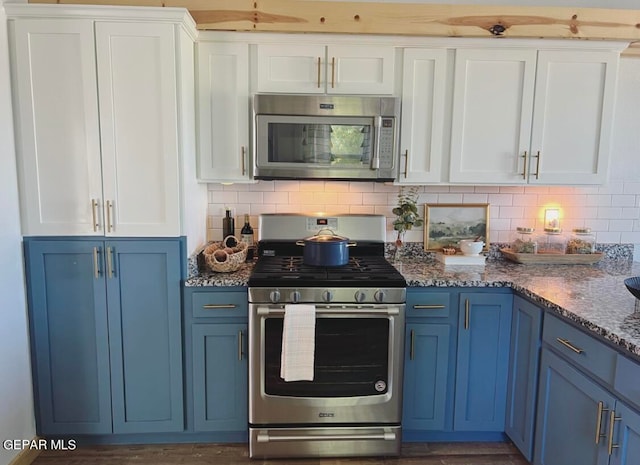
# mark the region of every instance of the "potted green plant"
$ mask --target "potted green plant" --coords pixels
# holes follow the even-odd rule
[[[418,187],[413,186],[409,188],[401,187],[398,196],[398,205],[391,211],[396,217],[393,223],[394,230],[398,233],[395,243],[396,247],[396,251],[402,246],[405,233],[413,228],[422,226],[424,222],[419,213],[417,205],[418,195]]]

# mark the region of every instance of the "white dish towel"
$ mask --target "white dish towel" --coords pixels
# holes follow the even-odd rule
[[[281,377],[285,382],[296,381],[312,381],[314,376],[315,332],[315,305],[308,305],[298,304],[296,305],[285,305],[281,359]]]

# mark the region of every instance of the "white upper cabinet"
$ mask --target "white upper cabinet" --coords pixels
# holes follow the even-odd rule
[[[218,182],[250,182],[250,138],[249,47],[248,43],[218,42],[208,42],[202,41],[197,44],[197,106],[198,146],[197,167],[198,177],[201,181]]]
[[[45,20],[40,19],[11,22],[15,119],[16,125],[22,228],[25,235],[80,235],[102,234],[103,223],[98,211],[102,204],[101,154],[99,134],[96,68],[92,22],[84,20]]]
[[[444,158],[444,133],[446,113],[445,108],[446,96],[448,50],[444,49],[417,49],[409,48],[404,51],[401,128],[400,135],[400,156],[398,182],[404,184],[437,183],[447,177],[442,172]]]
[[[352,94],[392,94],[394,89],[395,48],[389,45],[345,44],[322,45],[303,43],[261,43],[256,46],[257,62],[257,75],[256,92]]]
[[[619,58],[619,53],[600,51],[540,51],[538,55],[531,147],[531,160],[527,176],[530,183],[554,184],[604,184],[607,180]]]
[[[179,236],[181,232],[181,166],[179,112],[177,43],[179,26],[169,21],[111,21],[101,21],[97,18],[67,19],[29,18],[51,12],[46,7],[17,6],[8,8],[12,48],[12,68],[23,235]]]
[[[97,22],[96,27],[96,40],[102,157],[103,190],[105,205],[105,234],[121,236],[176,236],[180,234],[180,169],[178,151],[176,84],[176,53],[175,32],[173,24]]]
[[[524,154],[530,152],[530,143],[536,64],[536,50],[528,49],[505,50],[499,49],[462,49],[456,51],[452,116],[450,182],[511,184],[526,183]]]
[[[619,50],[464,49],[456,52],[451,141],[450,179],[451,183],[532,184],[603,184],[607,178],[611,129],[617,77]]]

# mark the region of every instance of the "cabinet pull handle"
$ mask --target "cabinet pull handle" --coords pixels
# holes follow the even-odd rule
[[[465,299],[465,315],[464,328],[465,330],[469,329],[470,311],[469,299]]]
[[[97,232],[99,228],[99,224],[97,220],[97,211],[98,203],[96,199],[91,199],[92,212],[93,232]]]
[[[565,339],[558,337],[556,341],[573,351],[578,354],[583,354],[584,350],[575,346],[569,341]]]
[[[414,305],[413,308],[416,309],[444,309],[446,305],[442,305],[438,304],[439,305],[432,304],[434,305]]]
[[[613,438],[615,422],[619,421],[623,418],[615,416],[615,410],[611,409],[609,419],[609,428],[608,451],[608,455],[612,455],[613,449],[621,447],[618,444],[613,444]]]
[[[106,249],[107,267],[107,271],[109,279],[114,277],[113,258],[113,248],[111,247],[107,247]]]
[[[106,207],[107,225],[107,232],[112,232],[113,228],[112,218],[112,214],[113,202],[107,199],[106,203]]]
[[[239,331],[238,332],[238,360],[241,361],[243,360],[243,331],[241,330]]]
[[[524,153],[522,156],[523,159],[524,157],[523,173],[520,174],[522,175],[524,180],[528,179],[527,178],[527,161],[528,155],[527,151],[524,151]]]
[[[246,156],[246,147],[243,145],[241,148],[241,164],[242,176],[245,176],[246,170],[245,158]]]
[[[610,410],[604,408],[604,403],[601,401],[598,402],[597,412],[596,433],[595,440],[595,444],[599,444],[600,438],[605,436],[607,435],[601,432],[602,426],[602,413]]]
[[[540,161],[541,156],[540,151],[537,151],[537,155],[535,156],[537,160],[536,161],[536,167],[535,178],[538,179],[539,179],[539,175]]]
[[[414,360],[414,347],[415,335],[414,330],[411,330],[410,333],[410,351],[409,356],[410,360]]]
[[[97,280],[98,279],[100,278],[99,257],[99,252],[98,247],[93,247],[93,251],[94,271],[94,276]]]
[[[336,61],[335,57],[332,57],[332,78],[331,87],[334,88],[335,86],[335,61]]]
[[[406,149],[404,154],[405,158],[404,174],[404,178],[406,179],[408,175],[408,149]]]
[[[321,86],[321,57],[318,57],[317,60],[317,88],[320,88]]]
[[[235,309],[237,305],[233,304],[205,304],[201,307],[204,309],[210,310],[215,309]]]

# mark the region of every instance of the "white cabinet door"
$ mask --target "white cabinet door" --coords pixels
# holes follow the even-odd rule
[[[354,45],[330,45],[327,49],[327,83],[326,92],[333,94],[393,94],[395,56],[395,47],[387,46]]]
[[[443,147],[445,112],[445,96],[447,72],[447,50],[405,49],[404,54],[401,131],[400,156],[398,182],[404,184],[447,181],[442,176],[444,152]]]
[[[538,56],[531,151],[534,156],[531,160],[528,182],[548,184],[602,184],[606,182],[610,155],[610,144],[618,66],[618,53],[605,51],[587,51],[564,50],[560,51],[540,51]]]
[[[352,94],[392,94],[394,89],[395,48],[390,46],[354,45],[324,45],[299,43],[297,44],[260,44],[256,45],[257,55],[257,92]]]
[[[326,47],[322,45],[296,44],[257,44],[257,92],[303,93],[324,93],[326,85]]]
[[[103,223],[101,216],[102,194],[95,57],[92,20],[38,20],[12,21],[14,96],[22,225],[23,235],[103,235]]]
[[[527,182],[524,168],[529,153],[535,80],[536,50],[527,49],[500,50],[496,49],[463,49],[456,52],[453,105],[450,174],[450,182],[472,183],[521,184]]]
[[[175,29],[173,24],[96,22],[96,44],[102,150],[103,178],[106,224],[106,235],[119,236],[176,236],[180,234],[180,171],[178,151]]]
[[[250,182],[249,133],[250,107],[248,60],[248,43],[201,42],[197,44],[198,52],[197,76],[198,148],[198,178],[203,181],[218,182]]]

